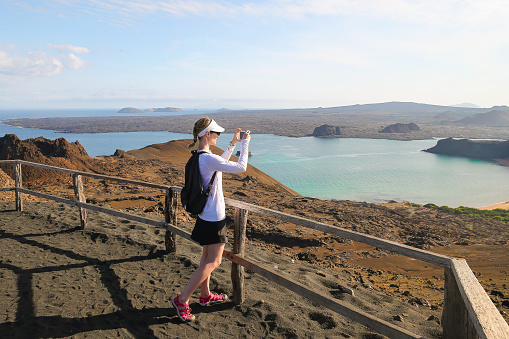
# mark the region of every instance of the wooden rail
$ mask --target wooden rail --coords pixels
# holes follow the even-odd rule
[[[315,292],[300,283],[287,278],[244,257],[246,228],[248,211],[254,213],[276,218],[299,225],[356,241],[444,267],[445,281],[444,310],[442,316],[443,338],[485,338],[490,339],[509,338],[509,327],[476,278],[464,259],[458,259],[422,250],[405,245],[322,223],[232,199],[226,197],[225,202],[235,208],[235,221],[233,251],[225,250],[223,256],[232,262],[232,271],[233,297],[236,304],[242,303],[244,299],[244,267],[337,313],[347,317],[391,338],[423,338],[404,329],[368,314],[350,305]],[[22,194],[28,194],[78,207],[80,212],[81,226],[87,228],[86,210],[89,209],[168,230],[165,239],[168,252],[176,252],[176,235],[192,241],[189,233],[177,227],[177,212],[179,204],[180,187],[162,185],[128,179],[72,170],[18,160],[0,160],[0,163],[13,163],[15,178],[15,187],[2,188],[0,191],[15,191],[16,210],[23,211]],[[86,203],[82,180],[83,176],[132,184],[165,190],[165,221],[158,221],[108,208]],[[73,183],[76,200],[67,199],[35,191],[22,188],[22,176],[21,165],[31,166],[68,173],[73,176]]]

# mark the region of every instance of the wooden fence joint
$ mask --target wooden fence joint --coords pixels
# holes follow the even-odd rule
[[[19,211],[23,211],[23,203],[22,194],[20,190],[22,187],[22,172],[21,163],[16,161],[14,164],[15,182],[15,200],[16,210]]]
[[[74,173],[73,176],[73,185],[74,189],[75,197],[77,201],[82,203],[86,203],[86,198],[84,194],[83,182],[82,181],[82,176],[78,174]],[[80,218],[81,228],[84,229],[87,227],[87,213],[86,209],[80,206],[79,208]]]

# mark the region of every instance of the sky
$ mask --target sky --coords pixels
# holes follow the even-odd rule
[[[38,1],[0,0],[0,109],[23,108],[107,108],[137,107],[224,108],[238,109],[326,107],[396,101],[406,101],[442,105],[472,103],[482,107],[509,104],[508,80],[509,76],[509,9],[505,0],[356,0],[259,0],[255,1],[211,0],[44,0]]]

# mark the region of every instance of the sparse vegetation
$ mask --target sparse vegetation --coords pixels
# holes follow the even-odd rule
[[[431,203],[424,205],[425,208],[440,210],[454,213],[459,214],[463,214],[478,218],[488,218],[503,221],[509,221],[509,210],[503,209],[498,208],[493,210],[482,210],[474,208],[469,207],[461,206],[457,208],[453,208],[446,206],[438,206]]]

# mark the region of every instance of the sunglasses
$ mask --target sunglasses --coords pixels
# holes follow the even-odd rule
[[[221,132],[210,131],[212,132],[210,133],[214,133],[218,135],[219,137],[221,133]]]

